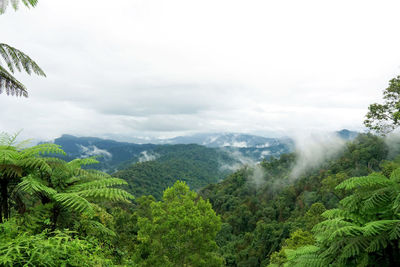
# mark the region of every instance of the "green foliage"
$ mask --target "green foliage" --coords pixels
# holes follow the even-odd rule
[[[317,241],[316,245],[318,249],[308,253],[303,251],[294,255],[289,262],[294,266],[301,266],[305,265],[318,266],[331,264],[335,266],[350,266],[354,265],[361,266],[398,266],[400,262],[399,242],[400,238],[400,216],[398,212],[400,203],[400,169],[395,169],[389,178],[380,173],[373,173],[368,176],[351,178],[338,185],[337,189],[344,189],[353,193],[341,200],[339,208],[329,210],[323,213],[326,220],[316,225],[313,230]]]
[[[128,182],[129,185],[127,190],[135,196],[152,195],[159,201],[162,197],[162,193],[166,188],[171,186],[178,180],[185,181],[192,189],[197,190],[211,183],[214,183],[224,178],[228,172],[220,169],[220,164],[229,162],[229,159],[224,158],[225,154],[214,149],[204,147],[197,145],[173,145],[169,146],[160,146],[153,152],[160,156],[156,160],[136,163],[129,166],[125,169],[119,171],[113,174],[113,176],[123,179]]]
[[[217,236],[217,238],[221,253],[225,258],[227,266],[267,266],[270,262],[271,253],[281,251],[282,264],[286,261],[289,254],[287,248],[283,254],[281,249],[286,239],[290,238],[290,234],[299,229],[306,232],[325,219],[322,215],[326,208],[331,209],[337,207],[340,200],[350,194],[344,189],[334,189],[340,183],[355,175],[366,176],[384,167],[389,170],[385,160],[388,154],[388,149],[382,138],[368,134],[358,136],[354,141],[348,143],[340,155],[316,169],[310,170],[303,175],[294,179],[290,177],[290,172],[296,161],[296,154],[283,155],[278,159],[262,162],[261,166],[264,172],[264,181],[256,186],[252,181],[252,171],[248,169],[242,169],[231,175],[218,184],[212,184],[200,190],[200,195],[209,199],[215,211],[220,215],[225,226]]]
[[[73,232],[65,231],[57,231],[53,233],[42,232],[41,234],[32,235],[27,232],[23,232],[13,220],[0,224],[0,266],[78,266],[111,266],[112,262],[105,257],[105,254],[100,246],[85,240],[73,238]]]
[[[60,222],[63,227],[68,227],[82,214],[90,218],[94,217],[96,207],[95,202],[107,201],[112,202],[126,202],[134,197],[121,188],[112,188],[115,186],[126,185],[126,182],[118,178],[114,178],[107,174],[99,171],[80,169],[84,165],[96,163],[94,159],[88,158],[86,159],[78,159],[68,162],[58,160],[54,163],[50,164],[51,172],[44,175],[40,172],[22,178],[22,182],[17,185],[16,189],[16,193],[22,196],[22,199],[27,199],[32,202],[32,197],[36,197],[44,205],[49,203],[53,204],[51,221],[54,230]],[[96,222],[90,222],[91,225],[96,225]],[[33,205],[38,205],[34,202]],[[60,221],[59,216],[62,217]]]
[[[46,157],[48,155],[61,154],[65,153],[55,144],[43,144],[27,148],[22,144],[16,144],[17,135],[11,136],[3,133],[0,137],[0,217],[0,266],[109,266],[113,263],[106,256],[120,263],[124,262],[123,252],[119,253],[115,244],[118,237],[114,229],[113,218],[102,205],[106,204],[119,203],[129,205],[133,196],[120,188],[127,182],[96,170],[83,169],[81,167],[98,162],[92,158],[78,159],[66,162],[58,158]],[[106,255],[101,250],[109,251],[123,256],[119,257],[110,254]],[[73,233],[65,229],[73,229]],[[6,218],[6,223],[1,223]]]
[[[306,231],[299,229],[292,233],[291,233],[290,237],[284,241],[284,245],[279,252],[275,252],[271,254],[269,267],[285,266],[288,260],[288,255],[290,260],[293,256],[293,250],[310,245],[314,244],[315,240],[311,233]]]
[[[383,94],[384,104],[379,104],[375,103],[370,105],[368,113],[366,114],[366,118],[364,122],[365,126],[372,130],[376,132],[384,135],[390,133],[400,125],[400,76],[398,76],[389,81],[389,87],[384,90]]]
[[[139,229],[138,236],[139,243],[136,249],[136,261],[141,266],[223,266],[223,260],[215,253],[217,246],[214,240],[221,226],[221,223],[219,218],[212,209],[210,203],[198,197],[196,193],[189,190],[189,187],[183,182],[177,181],[174,186],[166,189],[163,195],[163,201],[159,202],[154,202],[150,204],[151,213],[150,217],[138,217],[138,224]]]
[[[0,198],[1,202],[0,209],[0,224],[3,218],[7,219],[10,215],[10,206],[19,206],[18,210],[24,209],[21,205],[21,200],[19,195],[14,193],[15,186],[21,181],[22,177],[26,177],[32,181],[34,187],[38,185],[36,180],[32,179],[30,175],[38,173],[44,174],[48,174],[51,172],[51,168],[49,164],[42,156],[48,154],[62,154],[64,153],[59,146],[52,144],[46,144],[29,147],[25,147],[26,142],[17,143],[16,141],[18,134],[13,135],[9,135],[5,133],[0,133]]]

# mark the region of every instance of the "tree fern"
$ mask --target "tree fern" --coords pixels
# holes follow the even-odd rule
[[[9,217],[10,203],[9,198],[12,194],[15,186],[22,178],[31,174],[46,173],[49,175],[52,171],[51,167],[45,159],[40,156],[51,153],[63,154],[64,153],[59,146],[52,144],[39,145],[30,147],[23,147],[27,142],[16,142],[18,134],[11,135],[4,133],[0,133],[0,187],[2,188],[0,197],[1,201],[0,218],[0,223],[3,217],[7,219]]]
[[[326,211],[323,216],[328,219],[316,225],[313,230],[317,241],[317,247],[320,248],[312,253],[328,265],[339,266],[368,266],[371,262],[390,261],[391,266],[399,266],[400,262],[400,253],[398,245],[400,238],[400,215],[398,212],[400,204],[400,169],[396,169],[391,174],[389,178],[379,173],[374,173],[368,176],[351,178],[339,184],[336,188],[351,191],[352,194],[340,201],[340,208]],[[315,257],[306,253],[293,256],[292,263],[300,262],[307,263],[306,257]],[[391,259],[385,259],[380,256],[385,251],[390,251]]]
[[[54,208],[52,220],[53,229],[57,226],[58,216],[69,216],[70,220],[72,214],[76,214],[78,217],[83,214],[90,218],[95,215],[94,208],[95,201],[121,201],[126,202],[134,197],[122,189],[112,187],[117,186],[125,185],[126,181],[116,178],[114,178],[107,174],[99,171],[81,169],[81,167],[90,164],[98,162],[93,158],[77,159],[67,162],[50,158],[48,163],[51,168],[51,172],[44,176],[39,173],[34,176],[27,177],[16,187],[20,191],[43,200],[55,204]],[[40,198],[40,196],[46,196],[46,198]],[[48,158],[42,158],[44,161]]]

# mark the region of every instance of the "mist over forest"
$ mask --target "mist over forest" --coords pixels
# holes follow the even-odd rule
[[[396,34],[400,22],[398,1],[373,2],[340,0],[330,3],[313,0],[298,1],[186,0],[122,0],[114,3],[105,0],[69,1],[32,0],[0,0],[0,165],[0,266],[40,266],[247,267],[400,266],[400,92],[399,57],[400,35]]]

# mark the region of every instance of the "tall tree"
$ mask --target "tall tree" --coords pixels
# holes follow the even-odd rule
[[[223,260],[215,252],[217,248],[215,237],[221,226],[220,218],[216,215],[208,201],[205,201],[194,192],[189,190],[189,187],[183,182],[177,181],[174,186],[165,190],[162,202],[153,202],[151,205],[151,214],[145,217],[139,217],[138,222],[139,230],[138,235],[138,239],[140,243],[137,247],[136,261],[142,266],[223,266]]]
[[[4,90],[8,95],[12,95],[28,97],[28,93],[26,87],[13,76],[15,71],[24,71],[29,74],[35,73],[40,76],[46,76],[43,70],[27,55],[21,51],[11,46],[4,43],[0,43],[0,56],[3,60],[8,69],[2,65],[4,65],[0,59],[0,95]],[[37,5],[38,0],[11,0],[12,7],[17,10],[20,2],[22,2],[25,6],[29,7],[33,7]],[[0,15],[5,12],[9,3],[9,0],[0,0]]]
[[[366,114],[366,118],[363,124],[370,129],[380,134],[385,135],[391,132],[395,129],[400,125],[400,76],[397,77],[389,81],[389,87],[384,90],[383,95],[384,103],[382,104],[375,103],[370,105],[368,113]]]

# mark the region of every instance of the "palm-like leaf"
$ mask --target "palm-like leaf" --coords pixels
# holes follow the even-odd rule
[[[10,2],[15,11],[16,10],[18,9],[20,2],[21,2],[27,7],[34,7],[37,5],[38,1],[39,0],[10,0],[12,1],[6,0],[0,0],[0,15],[4,13],[6,10]]]
[[[28,95],[26,87],[16,79],[4,68],[0,65],[0,95],[4,90],[7,94],[8,95],[12,95],[28,97]]]
[[[21,51],[15,48],[3,43],[0,43],[0,54],[6,63],[10,71],[13,73],[17,70],[20,72],[23,70],[27,73],[29,74],[34,73],[41,76],[45,76],[45,74],[41,68],[27,55]]]
[[[40,76],[45,76],[44,71],[27,55],[21,51],[4,43],[0,43],[0,56],[1,56],[11,72],[10,74],[4,67],[0,66],[0,94],[4,89],[8,95],[9,94],[18,96],[22,95],[26,97],[28,96],[25,86],[12,76],[16,69],[21,72],[23,70],[29,74],[34,73]]]
[[[94,213],[93,207],[90,202],[85,199],[85,198],[73,193],[58,193],[53,196],[56,201],[60,203],[62,207],[78,212],[82,213],[84,212],[90,215],[93,215]]]

